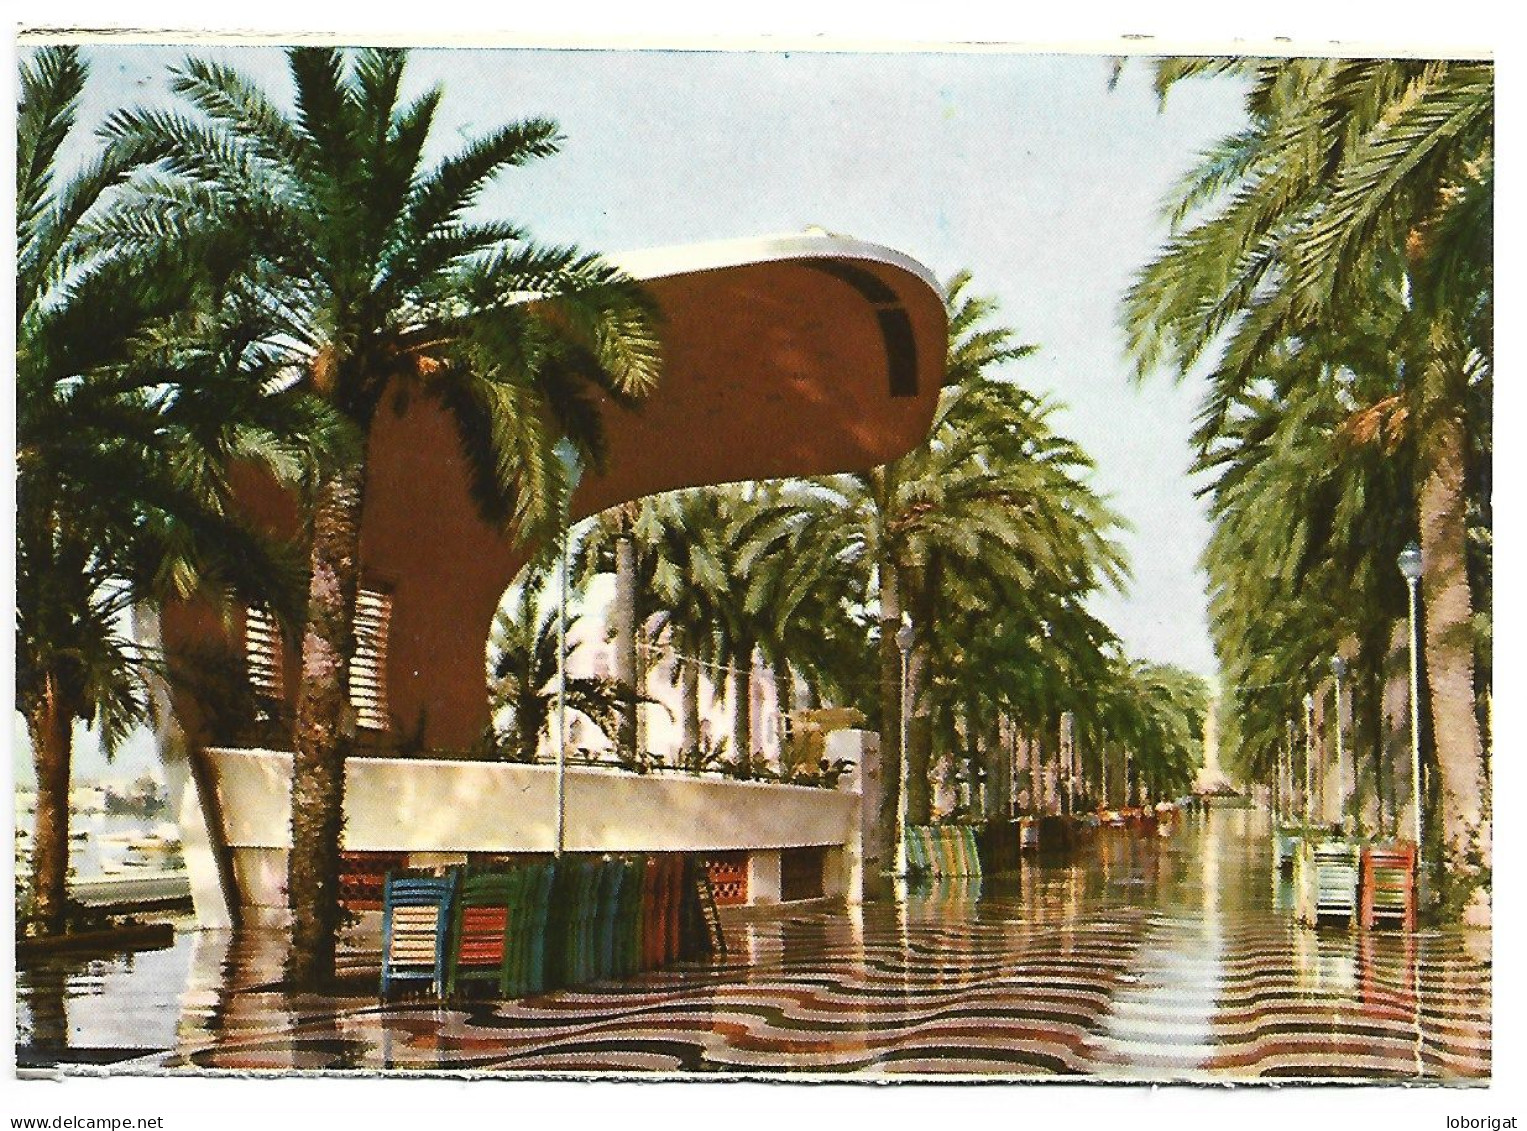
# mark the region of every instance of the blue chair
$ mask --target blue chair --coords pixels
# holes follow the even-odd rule
[[[619,858],[609,858],[603,861],[600,871],[595,938],[593,979],[606,979],[616,974],[618,924],[622,890],[626,876],[626,862]]]
[[[457,872],[453,869],[443,876],[429,876],[388,873],[383,892],[383,937],[381,983],[381,997],[385,1000],[396,982],[423,981],[428,983],[435,997],[440,998],[445,995],[451,919],[457,884]]]

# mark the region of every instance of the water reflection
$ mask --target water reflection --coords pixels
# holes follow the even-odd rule
[[[928,879],[899,885],[890,900],[858,906],[779,907],[728,921],[729,954],[723,958],[516,1002],[376,1003],[375,969],[361,965],[343,993],[328,998],[285,994],[278,983],[284,938],[271,931],[186,934],[165,955],[40,967],[22,974],[19,1040],[35,1050],[102,1045],[176,1050],[156,1063],[179,1068],[593,1071],[1082,1073],[1117,1079],[1243,1079],[1268,1075],[1457,1078],[1489,1074],[1489,960],[1470,952],[1465,936],[1305,928],[1279,909],[1266,814],[1242,809],[1187,816],[1164,837],[1129,828],[1101,828],[1067,855],[1025,856],[1013,874]]]
[[[179,1014],[177,992],[185,983],[192,934],[188,929],[177,935],[175,945],[167,949],[106,957],[64,954],[34,960],[17,970],[17,1043],[29,1062],[49,1063],[51,1058],[108,1063],[124,1060],[134,1055],[174,1047]]]

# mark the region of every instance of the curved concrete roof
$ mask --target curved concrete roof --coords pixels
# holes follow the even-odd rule
[[[897,251],[826,233],[728,241],[643,251],[612,258],[647,283],[663,312],[664,371],[658,388],[635,410],[604,403],[609,458],[603,474],[585,476],[572,502],[576,518],[620,502],[680,487],[864,469],[902,455],[925,439],[943,378],[947,329],[939,288],[926,268]],[[400,411],[380,410],[373,425],[362,537],[362,571],[394,595],[387,678],[391,712],[405,733],[423,727],[426,745],[462,749],[477,740],[488,720],[484,673],[486,640],[498,601],[527,556],[479,517],[468,491],[468,479],[453,423],[433,398],[413,396]],[[167,644],[181,623],[180,639],[206,635],[208,618],[166,618]],[[280,526],[290,506],[268,496],[253,507]],[[296,686],[295,655],[288,657],[288,689]]]

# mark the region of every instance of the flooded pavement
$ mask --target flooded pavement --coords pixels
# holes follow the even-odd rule
[[[276,989],[280,939],[270,934],[186,933],[171,951],[135,957],[130,971],[100,964],[27,970],[18,978],[20,1063],[114,1063],[113,1071],[383,1070],[550,1073],[581,1072],[843,1076],[1080,1076],[1125,1080],[1363,1079],[1482,1083],[1490,1076],[1491,1005],[1488,937],[1436,931],[1405,934],[1305,928],[1294,923],[1272,874],[1266,815],[1250,810],[1219,810],[1183,820],[1169,839],[1107,829],[1068,860],[1027,861],[1018,875],[915,887],[898,903],[782,909],[728,927],[729,956],[513,1002],[378,1004],[374,977],[343,998],[287,995]]]

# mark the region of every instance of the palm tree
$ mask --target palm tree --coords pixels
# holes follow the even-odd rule
[[[494,714],[509,713],[507,735],[495,735],[495,749],[507,745],[516,761],[535,762],[540,739],[548,730],[556,705],[560,639],[556,605],[541,603],[549,571],[532,565],[514,591],[510,604],[497,613],[490,639],[490,698]],[[617,732],[623,710],[632,703],[632,691],[614,679],[595,677],[568,677],[565,698],[567,709],[584,715],[608,736]],[[574,614],[567,623],[570,633],[580,618]]]
[[[1200,60],[1167,62],[1157,76],[1162,93],[1186,74],[1235,70],[1248,78],[1248,127],[1219,145],[1184,183],[1173,214],[1175,233],[1162,254],[1142,272],[1127,301],[1132,347],[1142,375],[1162,360],[1184,374],[1211,351],[1220,354],[1206,415],[1206,433],[1215,434],[1238,393],[1256,383],[1271,352],[1321,329],[1337,335],[1352,310],[1368,306],[1377,287],[1398,276],[1404,314],[1398,398],[1415,431],[1416,524],[1422,544],[1427,678],[1431,693],[1432,734],[1441,784],[1443,851],[1460,900],[1478,894],[1472,913],[1483,916],[1490,851],[1482,740],[1477,716],[1472,595],[1469,575],[1470,405],[1492,380],[1493,68],[1466,61]]]
[[[654,609],[654,628],[677,654],[674,674],[680,687],[680,763],[698,768],[701,753],[700,689],[703,668],[722,664],[718,629],[721,619],[720,607],[729,587],[724,538],[726,525],[721,494],[708,488],[667,493],[644,500],[638,527],[645,559],[651,566],[646,588]]]
[[[596,467],[604,454],[596,394],[627,402],[651,389],[659,368],[653,309],[639,287],[591,253],[535,246],[517,225],[473,213],[481,190],[500,172],[556,152],[556,125],[538,118],[503,126],[429,167],[422,158],[443,92],[436,87],[408,104],[400,98],[406,55],[401,50],[294,48],[287,52],[296,101],[289,112],[229,67],[192,59],[173,72],[173,89],[190,103],[190,111],[124,110],[111,116],[104,132],[118,141],[161,147],[168,154],[156,175],[139,179],[134,194],[99,224],[101,238],[127,248],[161,249],[168,241],[202,255],[212,248],[240,257],[239,295],[277,327],[261,345],[365,436],[389,388],[437,397],[457,421],[482,514],[516,538],[531,539],[554,528],[566,490],[565,473],[551,448],[565,432]],[[293,921],[287,974],[296,986],[317,987],[332,976],[344,759],[352,743],[347,689],[360,570],[358,533],[368,474],[363,444],[355,456],[318,480],[312,492],[310,579],[296,725],[288,894]]]
[[[1410,535],[1407,515],[1413,512],[1413,433],[1382,410],[1392,401],[1392,368],[1314,338],[1296,355],[1272,359],[1267,374],[1291,391],[1285,398],[1252,392],[1239,398],[1210,457],[1199,460],[1195,469],[1214,473],[1210,513],[1216,525],[1203,559],[1210,581],[1211,628],[1228,682],[1228,698],[1241,712],[1227,733],[1226,752],[1248,775],[1274,774],[1286,720],[1299,715],[1303,692],[1317,689],[1328,676],[1330,656],[1342,651],[1354,667],[1349,689],[1357,731],[1354,749],[1372,751],[1375,791],[1383,784],[1378,762],[1385,744],[1381,694],[1396,619],[1405,615],[1404,588],[1393,562]],[[1327,370],[1316,380],[1302,381],[1298,371],[1313,365]],[[1363,319],[1353,318],[1345,335],[1355,338]],[[1376,404],[1377,408],[1354,415],[1353,404]]]
[[[38,926],[49,934],[62,928],[66,904],[69,781],[75,720],[94,724],[110,752],[150,711],[146,681],[162,669],[162,657],[130,639],[125,618],[133,604],[200,592],[216,598],[224,589],[289,612],[297,573],[280,551],[233,519],[223,467],[236,457],[287,475],[311,466],[311,443],[333,433],[333,417],[309,397],[262,392],[275,373],[267,357],[242,345],[258,334],[258,321],[220,290],[213,261],[188,275],[163,248],[145,254],[103,253],[86,238],[88,227],[126,176],[159,152],[152,144],[112,146],[62,184],[55,168],[87,79],[87,68],[73,47],[51,47],[23,63],[18,111],[17,380],[17,698],[28,727],[39,784],[31,891]]]
[[[1054,432],[1047,423],[1054,406],[987,372],[994,365],[1026,355],[1031,347],[1010,345],[1012,331],[984,326],[994,307],[990,300],[967,298],[968,276],[961,274],[945,290],[951,325],[949,369],[962,383],[943,390],[927,443],[895,462],[861,473],[827,477],[814,482],[818,522],[805,541],[875,582],[863,601],[879,606],[880,718],[885,781],[898,782],[907,753],[900,749],[901,659],[895,640],[905,610],[915,621],[912,703],[923,703],[939,619],[949,612],[946,599],[956,586],[1018,603],[1017,618],[1042,606],[1053,608],[1107,580],[1122,581],[1125,563],[1106,532],[1119,521],[1082,480],[1091,464],[1079,448]],[[879,848],[888,852],[896,829],[896,791],[887,789],[877,817]],[[909,767],[908,777],[921,779],[927,768]],[[1037,631],[1041,617],[1025,623]]]

